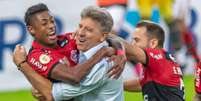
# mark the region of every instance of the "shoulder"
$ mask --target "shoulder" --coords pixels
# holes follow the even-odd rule
[[[68,33],[64,33],[58,36],[63,37],[65,37],[69,39],[75,39],[72,37],[73,33],[74,32],[66,32]]]
[[[44,54],[46,52],[41,49],[36,49],[32,48],[29,50],[28,57],[35,57],[41,54]]]
[[[163,58],[164,54],[164,53],[163,49],[157,49],[148,48],[144,49],[145,52],[148,57],[153,57],[151,58],[159,59]]]

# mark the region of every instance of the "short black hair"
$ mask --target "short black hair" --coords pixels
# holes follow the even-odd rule
[[[138,27],[145,27],[148,34],[148,37],[154,37],[158,39],[159,40],[158,45],[159,47],[163,47],[164,41],[165,33],[161,26],[153,22],[144,20],[140,22],[136,25],[136,29]]]
[[[24,17],[25,23],[27,26],[30,25],[31,19],[33,16],[34,15],[37,13],[45,11],[49,11],[48,7],[44,4],[43,3],[39,3],[39,4],[34,5],[28,8],[26,12]]]

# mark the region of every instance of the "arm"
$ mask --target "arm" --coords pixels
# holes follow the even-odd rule
[[[61,64],[57,64],[55,68],[54,67],[51,73],[51,78],[58,80],[61,80],[65,82],[69,82],[70,81],[72,83],[78,83],[86,76],[96,63],[100,61],[103,57],[110,55],[115,54],[114,49],[112,48],[103,48],[97,52],[94,56],[85,62],[81,64],[77,64],[76,66],[72,67],[66,66],[68,65]]]
[[[25,76],[32,85],[35,88],[45,96],[46,100],[47,101],[52,101],[51,89],[52,85],[50,81],[41,76],[33,70],[30,66],[30,65],[27,64],[27,62],[23,62],[25,59],[26,61],[26,53],[25,48],[19,45],[17,45],[13,53],[13,60],[15,64],[19,66],[18,69],[19,67],[19,69]]]
[[[110,61],[111,59],[115,64],[108,72],[109,77],[114,78],[118,78],[122,73],[124,69],[126,61],[127,61],[127,58],[125,53],[125,49],[122,42],[119,41],[114,39],[113,38],[108,36],[107,39],[106,39],[110,46],[112,46],[116,51],[116,55],[112,55],[114,56],[110,57]]]
[[[124,47],[125,47],[126,55],[129,61],[130,60],[135,61],[135,62],[139,62],[143,64],[146,64],[146,54],[143,49],[133,44],[128,43],[128,42],[121,38],[115,35],[110,35],[109,37],[113,39],[117,40],[123,43]]]
[[[130,79],[132,80],[128,80],[124,81],[124,89],[125,91],[136,92],[140,92],[141,91],[141,87],[140,83],[138,79]]]

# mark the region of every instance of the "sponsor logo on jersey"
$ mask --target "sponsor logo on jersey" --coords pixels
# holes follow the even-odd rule
[[[71,52],[71,57],[70,55],[71,59],[72,60],[76,63],[78,63],[78,51],[77,50],[72,50]]]
[[[42,65],[41,63],[34,58],[31,58],[30,61],[31,64],[35,66],[39,69],[43,71],[46,71],[47,70],[47,66]]]
[[[69,41],[66,39],[60,42],[60,46],[63,47],[67,44],[68,44]]]
[[[163,58],[162,54],[154,54],[151,52],[150,51],[150,56],[158,60]]]

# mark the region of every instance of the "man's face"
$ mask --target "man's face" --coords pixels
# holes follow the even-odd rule
[[[105,40],[105,34],[101,32],[100,28],[100,24],[96,21],[88,17],[86,18],[81,19],[79,26],[79,28],[77,30],[76,38],[76,42],[78,50],[85,52],[86,51],[100,43]]]
[[[57,37],[56,34],[56,27],[54,18],[50,14],[48,11],[45,11],[37,13],[32,17],[31,26],[28,26],[28,29],[33,36],[34,36],[35,40],[39,42],[40,43],[45,46],[52,47],[56,46]]]
[[[133,41],[132,39],[132,44],[134,44],[138,46],[140,46],[138,47],[145,49],[143,48],[148,48],[149,46],[149,42],[146,29],[145,27],[136,27],[136,28],[133,34],[132,33],[132,37]]]

